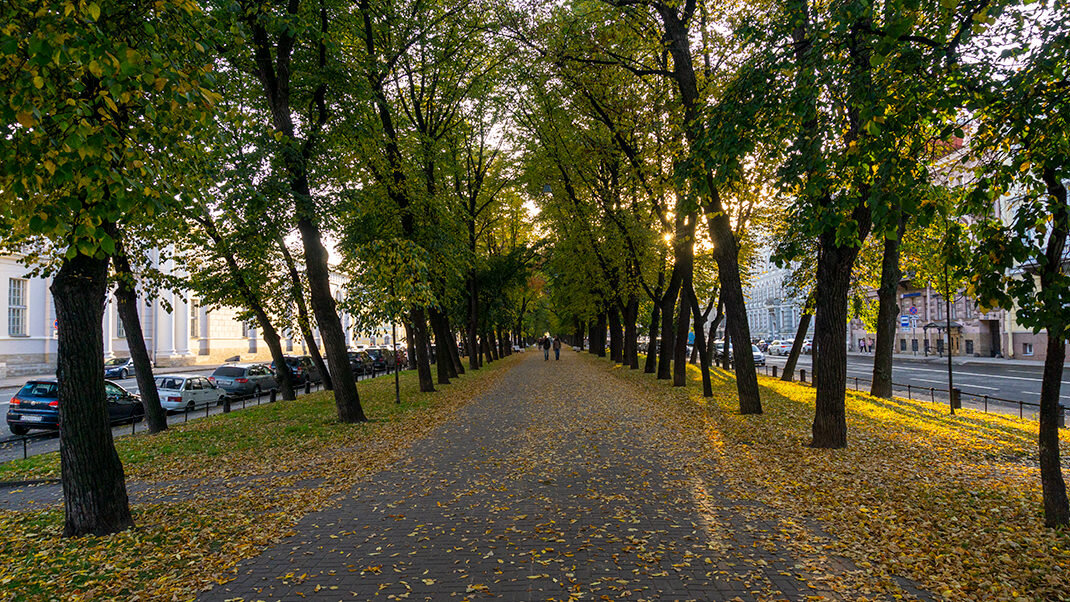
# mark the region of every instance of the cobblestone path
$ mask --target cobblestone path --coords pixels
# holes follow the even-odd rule
[[[297,526],[296,535],[239,566],[237,579],[204,593],[203,600],[448,600],[477,599],[528,600],[773,600],[838,599],[803,564],[762,536],[778,527],[751,513],[751,504],[728,500],[687,454],[687,434],[672,426],[670,413],[654,408],[633,388],[600,366],[566,349],[560,361],[544,361],[541,353],[530,353],[489,392],[469,405],[431,437],[416,444],[404,462],[373,476],[332,507],[307,515]]]

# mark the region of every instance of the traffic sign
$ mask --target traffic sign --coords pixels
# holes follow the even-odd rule
[[[903,316],[901,319],[900,323],[902,328],[910,328],[911,323],[911,319],[907,316]]]
[[[918,308],[915,306],[911,306],[908,311],[912,315],[917,315],[918,313]]]

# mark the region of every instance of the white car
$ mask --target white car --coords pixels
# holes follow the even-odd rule
[[[785,355],[789,354],[794,343],[794,340],[774,340],[767,348],[767,352],[771,355]]]
[[[191,410],[211,404],[222,404],[226,395],[226,391],[218,387],[206,377],[197,375],[183,374],[158,375],[155,380],[161,404],[163,409],[173,411]]]

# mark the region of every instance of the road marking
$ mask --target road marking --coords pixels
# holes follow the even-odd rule
[[[969,384],[963,384],[959,387],[966,387],[980,389],[993,391],[997,391],[1001,390],[1000,388]]]
[[[970,372],[955,371],[955,374],[961,376],[974,376],[989,379],[1009,379],[1034,382],[1042,380],[1041,374],[1031,378],[1015,376],[976,373]],[[914,371],[938,373],[946,374],[946,369],[941,370],[911,367],[907,367],[899,365],[893,367],[907,371]],[[1070,381],[1060,381],[1064,384],[1070,385]]]
[[[927,382],[941,384],[946,384],[946,380],[937,380],[921,378],[914,378],[914,380],[923,382]]]

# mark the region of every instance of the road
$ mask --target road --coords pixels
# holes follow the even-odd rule
[[[984,395],[989,397],[989,410],[1016,413],[1020,410],[1017,402],[1038,403],[1043,367],[1039,362],[1036,366],[1012,364],[985,363],[953,366],[954,386],[962,390],[964,404],[970,407],[984,407]],[[934,389],[931,396],[938,401],[947,401],[948,376],[946,363],[913,361],[905,358],[897,358],[893,365],[893,378],[896,394],[906,397],[910,385],[910,396],[915,399],[930,399],[930,387]],[[855,388],[856,377],[859,389],[868,390],[872,374],[872,357],[849,355],[847,372],[848,388]],[[797,364],[797,370],[806,370],[808,375],[812,374],[812,356],[802,355]],[[1070,407],[1070,381],[1062,380],[1062,403]],[[787,357],[767,355],[767,363],[782,370]],[[1035,408],[1025,407],[1021,409],[1024,416],[1035,414]],[[1006,400],[1016,403],[1001,404],[991,398]]]
[[[45,431],[31,431],[28,438],[18,437],[12,434],[4,421],[0,430],[0,463],[29,456],[55,451],[59,449],[58,434]],[[213,406],[199,409],[193,412],[168,415],[168,424],[174,424],[222,413],[223,407]],[[113,437],[128,436],[133,432],[141,432],[148,429],[143,421],[134,425],[121,425],[113,428]],[[251,398],[236,400],[232,402],[232,411],[239,411],[243,408],[269,402],[269,397],[266,393],[261,399]],[[0,390],[0,397],[3,401],[0,405],[0,412],[6,414],[10,398],[22,387],[7,387]],[[184,374],[208,375],[215,371],[215,366],[210,367],[196,366],[182,372]],[[114,381],[128,390],[136,391],[137,387],[135,378]],[[358,377],[358,381],[372,377],[369,375]],[[320,390],[317,385],[313,385],[312,391]],[[304,389],[300,388],[297,395],[303,395]],[[382,372],[376,376],[383,376]]]

